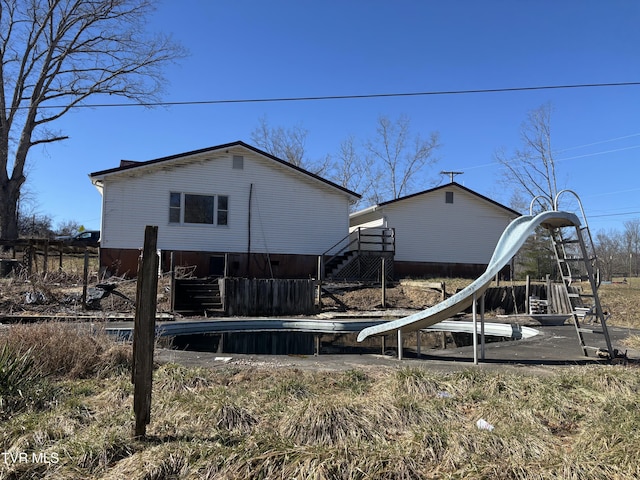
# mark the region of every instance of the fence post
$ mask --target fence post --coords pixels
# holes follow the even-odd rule
[[[82,308],[84,311],[86,307],[88,281],[89,253],[88,250],[85,249],[84,255],[83,276],[82,304]]]
[[[146,434],[146,425],[150,423],[153,358],[155,335],[155,319],[157,302],[158,258],[156,249],[158,226],[145,226],[144,246],[138,270],[133,347],[133,361],[132,378],[134,385],[134,403],[135,425],[134,434],[135,438],[143,438]]]
[[[319,254],[318,258],[317,267],[317,285],[318,305],[319,309],[322,309],[322,270],[323,256]]]
[[[382,308],[386,308],[386,266],[385,257],[383,256],[381,257],[382,281]]]
[[[43,264],[43,277],[47,275],[48,271],[49,248],[49,243],[48,239],[45,239],[44,243]]]
[[[171,251],[170,254],[170,310],[173,312],[175,308],[175,298],[176,292],[175,294],[176,287],[175,264],[175,260],[174,251]]]

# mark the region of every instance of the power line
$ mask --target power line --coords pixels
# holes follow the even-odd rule
[[[241,99],[226,99],[191,101],[157,102],[125,103],[93,104],[75,104],[73,108],[133,107],[207,105],[222,104],[286,102],[315,101],[340,100],[365,99],[399,97],[434,96],[498,93],[568,89],[595,88],[612,87],[640,86],[640,82],[619,82],[614,83],[573,84],[499,88],[439,91],[409,92],[369,94],[292,97],[284,97]],[[65,108],[65,105],[43,105],[38,108]],[[30,107],[18,107],[25,110]]]
[[[582,158],[599,155],[635,149],[640,148],[640,145],[636,145],[632,146],[624,147],[609,150],[580,155],[558,159],[554,160],[557,162]]]
[[[633,211],[633,212],[613,213],[607,214],[593,215],[589,215],[589,218],[596,218],[607,217],[620,216],[631,215],[640,214],[640,211]]]
[[[603,140],[586,144],[570,147],[564,148],[556,151],[556,153],[561,153],[566,151],[584,148],[591,146],[612,142],[633,137],[640,136],[640,133],[635,133],[633,134],[627,135],[619,137]]]

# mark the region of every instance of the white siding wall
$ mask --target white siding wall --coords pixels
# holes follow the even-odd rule
[[[143,245],[144,225],[159,225],[158,249],[206,251],[247,252],[248,242],[249,193],[253,183],[251,210],[251,251],[255,253],[320,254],[348,233],[348,195],[274,162],[244,149],[221,157],[196,163],[186,163],[177,168],[154,169],[138,176],[111,175],[105,180],[103,194],[103,219],[101,245],[107,248],[138,248]],[[229,199],[228,226],[177,224],[169,223],[169,192],[177,192],[208,195],[226,195]],[[233,154],[244,156],[244,169],[232,169]]]
[[[387,205],[376,212],[378,216],[385,216],[389,227],[395,228],[396,240],[395,260],[402,261],[448,263],[464,263],[483,264],[488,263],[499,238],[511,220],[506,212],[498,207],[454,186],[450,189],[442,189]],[[450,204],[445,203],[445,191],[454,191],[454,202]],[[370,222],[372,218],[368,215],[366,220]]]

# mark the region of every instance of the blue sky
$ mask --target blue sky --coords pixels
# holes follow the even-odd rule
[[[469,90],[553,85],[640,82],[640,2],[586,0],[548,1],[360,1],[164,0],[149,23],[148,30],[169,33],[189,50],[190,56],[165,70],[168,82],[162,99],[169,102]],[[499,183],[502,173],[493,156],[498,148],[510,151],[520,146],[519,129],[529,111],[549,102],[553,105],[552,132],[560,184],[580,194],[592,231],[623,230],[623,221],[640,218],[640,86],[518,92],[290,102],[221,104],[148,108],[132,107],[77,109],[64,117],[55,125],[71,139],[31,151],[28,188],[37,212],[52,216],[54,224],[73,219],[88,228],[100,228],[101,198],[88,179],[88,173],[118,166],[120,159],[146,160],[239,140],[251,143],[250,135],[264,116],[273,127],[300,126],[308,131],[306,150],[312,160],[336,153],[341,141],[351,135],[361,142],[373,136],[377,117],[409,115],[414,130],[426,137],[435,130],[440,133],[439,163],[424,177],[424,188],[431,187],[442,169],[464,171],[455,181],[507,205],[511,194]]]

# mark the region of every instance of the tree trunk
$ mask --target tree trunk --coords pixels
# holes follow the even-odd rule
[[[0,239],[12,241],[18,238],[17,206],[20,195],[20,186],[14,181],[10,179],[6,179],[0,183]]]

